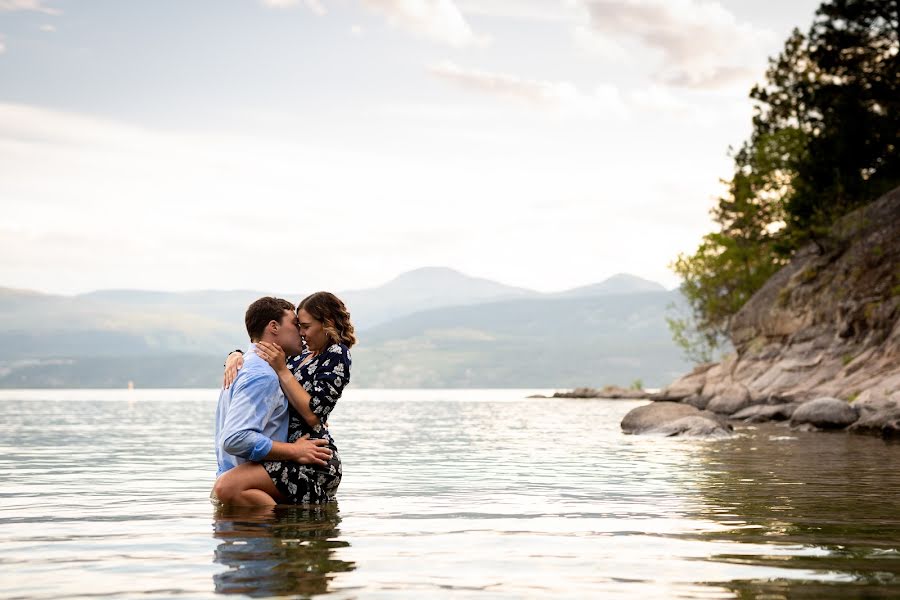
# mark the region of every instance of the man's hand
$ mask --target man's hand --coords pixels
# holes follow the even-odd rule
[[[243,355],[239,352],[233,352],[227,356],[223,380],[223,389],[228,389],[233,382],[237,375],[237,371],[243,366]]]
[[[296,452],[296,457],[291,459],[302,464],[309,464],[321,466],[327,466],[327,462],[332,456],[332,451],[327,447],[328,443],[325,439],[309,439],[309,435],[307,434],[291,444]]]

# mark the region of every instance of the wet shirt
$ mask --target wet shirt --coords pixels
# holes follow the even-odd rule
[[[277,375],[273,369],[255,353],[255,345],[251,345],[245,354],[244,364],[230,388],[221,390],[216,412],[216,454],[218,466],[217,477],[237,465],[249,461],[260,461],[271,451],[273,440],[286,442],[289,422],[288,403],[281,389]]]

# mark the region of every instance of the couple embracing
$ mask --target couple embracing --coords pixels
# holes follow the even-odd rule
[[[287,300],[271,297],[260,298],[250,305],[244,318],[251,344],[245,351],[236,350],[227,357],[224,381],[217,408],[215,438],[218,469],[212,496],[221,503],[236,505],[319,504],[333,501],[341,479],[341,460],[327,426],[327,419],[349,381],[351,360],[349,349],[355,342],[354,330],[344,303],[329,292],[317,292],[302,300],[296,308]]]

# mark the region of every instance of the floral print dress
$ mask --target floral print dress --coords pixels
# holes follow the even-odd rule
[[[289,406],[290,419],[287,442],[294,442],[307,433],[311,439],[319,438],[327,440],[333,454],[326,467],[302,464],[291,461],[265,461],[263,465],[279,491],[289,504],[322,504],[333,501],[342,476],[341,463],[337,448],[327,428],[327,419],[341,395],[345,386],[349,383],[351,359],[348,347],[342,344],[334,344],[312,358],[308,351],[288,359],[287,363],[299,383],[310,396],[310,408],[319,419],[321,424],[315,428],[310,426],[293,407]]]

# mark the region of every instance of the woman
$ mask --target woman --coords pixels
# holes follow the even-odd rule
[[[316,466],[287,461],[267,461],[263,463],[244,463],[224,473],[217,484],[227,498],[236,497],[242,490],[255,489],[268,493],[274,505],[278,502],[290,504],[321,504],[335,500],[342,473],[339,454],[327,427],[327,419],[349,381],[351,360],[349,349],[356,341],[350,316],[343,302],[331,293],[318,291],[301,301],[296,310],[305,349],[300,355],[287,358],[280,346],[263,342],[257,344],[256,351],[276,372],[290,407],[288,443],[305,436],[327,440],[332,455],[325,466]],[[226,361],[225,384],[229,386],[244,361],[240,352],[232,352]]]

